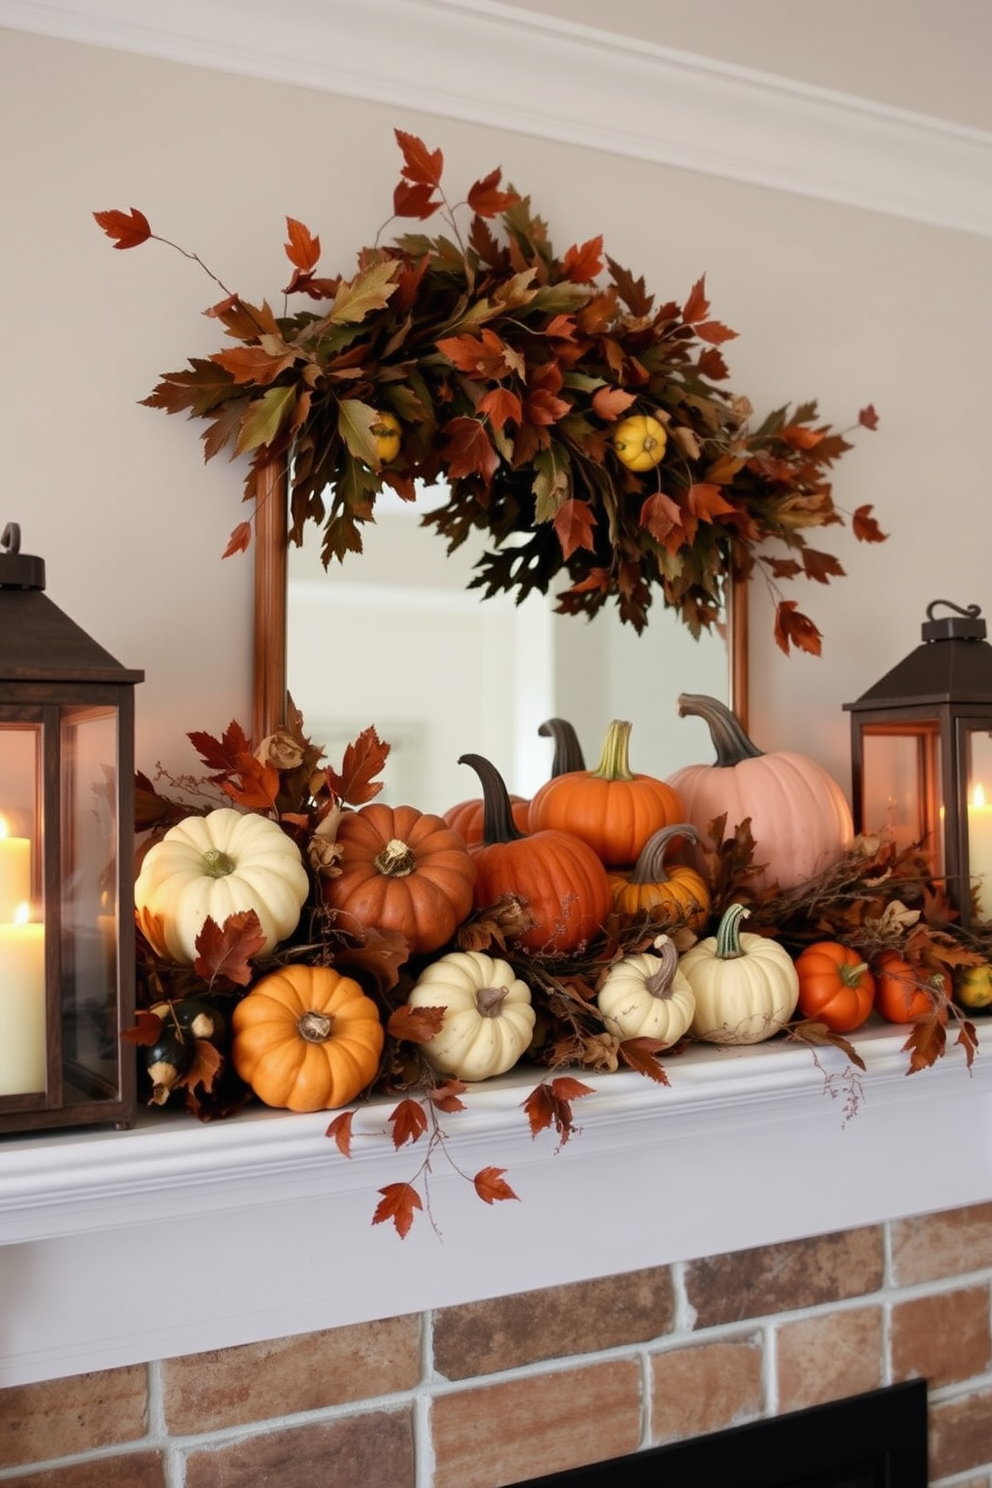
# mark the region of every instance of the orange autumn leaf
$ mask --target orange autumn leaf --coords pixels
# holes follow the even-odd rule
[[[774,629],[776,643],[785,654],[789,655],[790,643],[799,649],[813,655],[821,655],[821,633],[810,619],[799,611],[795,601],[783,600],[777,604]]]
[[[300,271],[308,273],[316,266],[320,255],[320,236],[313,235],[305,225],[292,217],[286,217],[288,240],[284,247],[290,262]]]
[[[500,190],[502,171],[497,167],[486,176],[476,181],[469,190],[467,200],[469,207],[481,217],[488,218],[498,215],[519,201],[519,194],[512,190]]]
[[[589,283],[595,280],[603,270],[603,236],[599,235],[580,246],[574,244],[565,252],[562,262],[564,276],[571,281],[577,283]]]
[[[117,249],[127,249],[142,245],[152,236],[150,226],[146,217],[135,207],[128,213],[118,210],[97,211],[92,214],[96,222],[108,236],[115,240],[113,246]]]
[[[122,1031],[120,1037],[127,1042],[140,1047],[150,1047],[155,1045],[161,1036],[163,1026],[163,1020],[159,1015],[146,1010],[139,1010],[135,1016],[135,1024],[131,1027]]]
[[[393,133],[403,155],[402,175],[408,180],[415,183],[435,187],[439,185],[442,176],[444,159],[441,149],[428,150],[422,139],[415,135],[396,128]]]
[[[563,1146],[574,1129],[574,1123],[571,1102],[581,1096],[593,1093],[592,1088],[571,1077],[562,1076],[540,1084],[532,1091],[523,1104],[529,1120],[532,1136],[553,1125]]]
[[[686,323],[691,325],[704,319],[709,312],[710,304],[705,293],[705,275],[694,284],[682,309],[682,318]]]
[[[867,504],[857,508],[853,514],[852,521],[852,531],[858,540],[864,542],[880,542],[886,540],[887,534],[882,531],[876,520],[871,514],[873,510],[873,504]]]
[[[858,412],[858,424],[862,427],[872,430],[877,429],[879,420],[878,415],[873,405],[869,404]]]
[[[486,1167],[476,1173],[473,1181],[476,1192],[483,1201],[491,1205],[494,1201],[519,1200],[516,1194],[503,1177],[506,1169],[495,1167]]]
[[[719,321],[705,321],[694,324],[694,329],[698,338],[709,345],[716,346],[728,340],[737,338],[738,333]]]
[[[660,1084],[668,1086],[670,1082],[664,1069],[658,1061],[657,1056],[665,1046],[661,1041],[647,1037],[638,1037],[622,1040],[618,1052],[622,1060],[631,1068]]]
[[[446,1008],[440,1007],[410,1006],[405,1004],[395,1009],[390,1015],[387,1024],[387,1033],[398,1040],[419,1044],[428,1042],[437,1036],[443,1025]]]
[[[208,914],[195,940],[196,958],[193,964],[194,970],[205,981],[212,984],[218,978],[225,979],[240,986],[248,986],[253,976],[252,958],[260,953],[267,942],[258,915],[254,910],[247,910],[228,915],[221,926]]]
[[[579,548],[594,551],[594,539],[595,517],[588,502],[568,498],[558,509],[552,521],[565,559],[569,558]]]
[[[428,1116],[421,1102],[412,1098],[405,1098],[397,1104],[387,1118],[393,1127],[393,1145],[398,1149],[407,1142],[414,1143],[424,1134],[428,1125]]]
[[[434,1087],[428,1091],[428,1097],[434,1106],[447,1113],[454,1113],[466,1109],[465,1103],[458,1098],[467,1090],[466,1082],[454,1078],[450,1078],[440,1085]]]
[[[486,416],[495,429],[502,430],[509,421],[520,424],[522,417],[522,409],[519,397],[509,389],[500,386],[490,390],[483,396],[478,405],[478,412]]]
[[[240,552],[247,551],[251,544],[252,536],[252,529],[250,521],[245,521],[238,524],[232,531],[222,557],[226,558]]]
[[[374,778],[380,774],[390,751],[390,745],[381,741],[374,726],[368,726],[355,741],[346,747],[340,773],[328,768],[326,774],[329,785],[343,803],[353,806],[364,805],[382,790],[382,782]]]
[[[448,463],[449,474],[456,479],[476,474],[488,481],[494,476],[499,465],[499,458],[489,439],[484,426],[479,420],[466,416],[460,416],[448,421],[443,430],[445,441],[442,454]]]
[[[376,1225],[390,1219],[401,1238],[405,1238],[411,1227],[417,1211],[421,1211],[423,1207],[420,1197],[414,1188],[408,1183],[393,1183],[379,1190],[381,1197],[373,1216],[372,1224]]]
[[[605,387],[597,390],[594,394],[592,400],[592,405],[595,412],[604,421],[611,422],[622,416],[636,400],[634,395],[619,388]]]
[[[734,508],[725,498],[719,485],[711,482],[695,482],[689,486],[686,498],[689,510],[698,521],[710,522],[723,515],[733,512]]]
[[[349,1109],[335,1117],[326,1129],[325,1135],[335,1141],[336,1145],[343,1156],[351,1158],[352,1125],[355,1112]]]

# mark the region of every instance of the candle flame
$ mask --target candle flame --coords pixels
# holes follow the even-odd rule
[[[26,902],[21,902],[15,911],[13,921],[14,925],[27,925],[30,921],[30,905]]]
[[[976,808],[983,808],[986,804],[986,797],[984,789],[981,783],[977,783],[973,788],[971,805]]]
[[[6,818],[0,813],[0,840],[9,836],[9,828]]]

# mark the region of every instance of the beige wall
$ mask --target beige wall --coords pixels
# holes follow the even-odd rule
[[[848,781],[848,722],[841,709],[917,644],[926,601],[939,596],[992,609],[985,548],[992,243],[983,238],[450,120],[8,31],[0,33],[0,177],[4,192],[2,263],[4,486],[0,520],[21,522],[25,548],[47,558],[50,596],[126,664],[147,671],[138,699],[138,764],[190,767],[187,729],[221,730],[233,715],[249,723],[251,568],[245,557],[220,562],[228,532],[242,516],[240,471],[220,459],[204,467],[194,426],[138,406],[160,374],[219,347],[214,325],[198,313],[220,295],[197,267],[156,244],[117,253],[91,220],[94,209],[140,207],[158,232],[199,253],[231,289],[274,298],[288,276],[282,245],[287,213],[320,232],[327,272],[347,269],[387,216],[399,160],[392,128],[410,129],[445,151],[447,179],[456,194],[494,165],[533,198],[560,248],[602,232],[611,255],[644,276],[659,296],[681,298],[704,271],[715,313],[741,333],[727,348],[733,385],[763,411],[783,401],[819,397],[824,418],[843,427],[871,400],[882,421],[838,467],[835,496],[844,509],[871,501],[891,540],[882,547],[860,547],[843,528],[825,534],[851,576],[830,586],[791,586],[824,634],[824,657],[782,656],[772,643],[770,601],[760,581],[754,593],[751,730],[762,746],[804,749]]]

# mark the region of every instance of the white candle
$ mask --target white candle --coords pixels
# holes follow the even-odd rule
[[[45,1013],[45,944],[43,923],[27,923],[28,907],[25,903],[19,909],[16,923],[0,924],[0,1096],[45,1091],[47,1084],[46,1022]]]
[[[31,898],[31,846],[29,838],[10,836],[6,820],[0,815],[0,923],[10,923],[14,920],[19,905]]]
[[[977,882],[977,899],[979,918],[985,919],[992,915],[992,804],[987,802],[983,785],[975,784],[968,806],[968,856],[970,876],[973,884]]]

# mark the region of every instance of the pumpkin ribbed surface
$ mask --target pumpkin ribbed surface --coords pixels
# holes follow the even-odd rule
[[[264,977],[236,1007],[232,1016],[233,1039],[230,1057],[238,1074],[266,1105],[302,1112],[338,1108],[355,1098],[375,1077],[384,1042],[384,1033],[375,1003],[366,996],[359,983],[329,968],[294,965]]]
[[[788,1022],[798,1005],[799,981],[795,966],[787,951],[777,942],[760,935],[738,933],[738,923],[750,913],[737,903],[730,905],[721,920],[717,935],[698,942],[680,958],[679,968],[691,988],[696,1002],[691,1033],[704,1041],[728,1045],[753,1044],[772,1037]]]
[[[415,954],[440,948],[472,910],[476,867],[463,838],[438,817],[409,806],[390,807],[374,804],[343,814],[337,832],[340,874],[324,881],[325,902],[343,914],[354,916],[363,926],[389,930],[402,934]]]
[[[220,807],[205,816],[191,816],[176,824],[146,852],[134,889],[135,908],[159,919],[165,951],[181,964],[192,964],[196,957],[195,942],[208,916],[221,926],[230,915],[253,909],[259,919],[267,951],[294,932],[311,885],[298,848],[276,822],[259,815]]]
[[[529,1046],[536,1021],[529,988],[515,974],[508,963],[480,952],[453,952],[426,967],[408,996],[408,1006],[444,1008],[441,1031],[419,1048],[427,1060],[439,1072],[470,1081],[488,1079],[510,1070]]]

